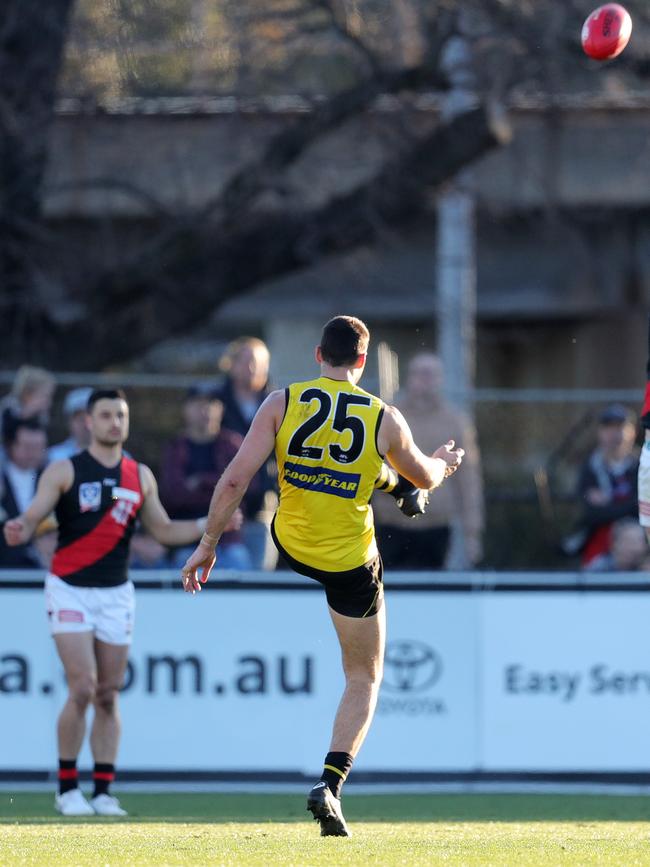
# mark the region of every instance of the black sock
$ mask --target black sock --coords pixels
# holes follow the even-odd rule
[[[325,757],[323,774],[320,779],[326,783],[334,795],[339,799],[342,786],[345,781],[352,766],[354,758],[350,754],[343,752],[329,752]]]
[[[79,783],[78,778],[78,772],[76,766],[76,759],[69,760],[59,759],[58,782],[59,790],[59,794],[63,794],[68,791],[77,788]]]
[[[95,763],[93,773],[93,777],[94,789],[92,797],[96,797],[102,794],[108,794],[110,784],[115,780],[115,768],[113,764],[105,763]]]

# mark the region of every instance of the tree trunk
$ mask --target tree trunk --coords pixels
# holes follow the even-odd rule
[[[0,317],[2,321],[3,354],[7,357],[39,357],[38,344],[44,322],[40,309],[36,279],[38,271],[41,188],[47,153],[47,135],[53,115],[55,87],[64,47],[68,23],[74,0],[4,0],[0,21]]]
[[[94,370],[132,358],[163,339],[198,326],[220,304],[264,281],[314,263],[324,256],[375,242],[384,226],[398,226],[416,218],[426,205],[428,191],[507,138],[507,125],[483,106],[441,124],[432,134],[415,143],[405,157],[386,166],[372,181],[314,211],[283,214],[259,214],[254,207],[258,198],[313,140],[351,116],[364,111],[379,93],[417,85],[433,75],[428,68],[378,74],[347,93],[337,96],[276,137],[262,157],[238,173],[209,207],[181,225],[171,220],[127,268],[89,280],[72,298],[84,315],[66,324],[47,314],[44,296],[55,269],[52,249],[46,249],[40,211],[41,191],[57,77],[74,0],[8,0],[0,18],[0,343],[5,366],[29,359],[60,368]]]

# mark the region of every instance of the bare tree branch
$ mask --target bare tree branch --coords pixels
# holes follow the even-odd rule
[[[341,38],[355,49],[365,60],[372,75],[376,76],[382,73],[382,65],[378,58],[363,40],[351,31],[346,18],[337,7],[336,0],[313,0],[315,6],[325,12],[334,31]]]
[[[324,256],[374,242],[385,227],[398,226],[416,219],[426,206],[429,189],[442,184],[464,166],[508,139],[509,129],[505,118],[492,108],[480,106],[451,120],[413,146],[405,157],[385,167],[370,182],[314,211],[272,216],[259,214],[257,220],[247,219],[241,223],[231,222],[228,231],[215,233],[212,225],[177,236],[153,271],[148,265],[119,274],[91,286],[84,301],[92,321],[110,321],[110,328],[88,332],[82,322],[52,334],[59,347],[58,360],[70,367],[97,367],[136,355],[172,333],[177,334],[203,321],[207,311],[263,281],[307,265]],[[165,293],[152,291],[159,277],[165,279]]]

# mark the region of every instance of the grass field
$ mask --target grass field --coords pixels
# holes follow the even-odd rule
[[[0,865],[176,865],[399,865],[650,865],[650,799],[643,797],[605,796],[499,795],[348,795],[343,805],[354,835],[351,839],[320,838],[317,826],[304,811],[305,797],[296,795],[194,794],[124,794],[120,800],[131,813],[128,819],[63,819],[52,813],[52,796],[48,794],[0,792]]]

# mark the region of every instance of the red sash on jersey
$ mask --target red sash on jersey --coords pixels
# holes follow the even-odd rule
[[[114,549],[123,537],[129,523],[141,506],[143,501],[137,462],[131,458],[122,456],[120,487],[129,489],[140,495],[140,501],[138,505],[116,500],[115,504],[107,511],[93,530],[56,552],[52,561],[51,568],[52,573],[62,578],[96,563]]]

